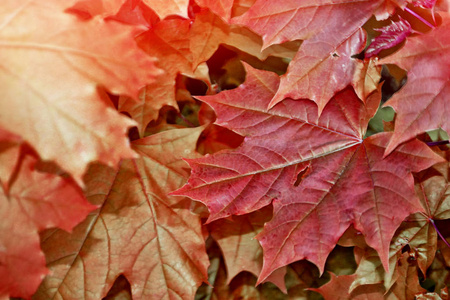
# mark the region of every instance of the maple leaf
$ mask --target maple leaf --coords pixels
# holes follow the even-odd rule
[[[51,8],[53,2],[7,0],[2,2],[0,37],[1,42],[0,103],[0,127],[20,136],[34,148],[44,160],[53,160],[76,179],[81,185],[81,178],[89,162],[98,161],[114,167],[120,159],[136,156],[129,146],[126,135],[127,129],[135,123],[106,106],[101,100],[96,90],[99,85],[106,87],[111,93],[124,94],[137,97],[138,90],[152,79],[159,72],[155,67],[152,59],[139,49],[134,42],[134,28],[114,22],[106,23],[98,18],[83,23],[70,15]],[[51,22],[47,20],[51,14]]]
[[[418,253],[418,264],[422,272],[425,274],[426,270],[432,263],[437,246],[437,233],[433,224],[435,220],[439,220],[450,219],[450,187],[448,173],[449,161],[443,163],[437,164],[431,168],[428,172],[425,171],[419,174],[419,179],[416,185],[416,190],[425,212],[422,214],[416,214],[407,219],[410,227],[417,226],[421,231],[420,239],[417,241],[410,241],[412,250],[413,249]]]
[[[435,4],[436,4],[436,0],[417,0],[413,1],[413,3],[414,6],[419,6],[423,8],[431,9],[434,8]]]
[[[294,58],[290,63],[286,74],[282,76],[279,88],[275,96],[269,104],[269,109],[286,98],[298,99],[303,98],[310,99],[316,102],[319,108],[319,115],[323,109],[331,98],[337,91],[341,90],[351,83],[354,77],[357,61],[351,57],[357,54],[364,49],[366,41],[366,35],[363,29],[358,29],[355,33],[343,41],[336,42],[333,38],[329,38],[326,43],[321,40],[308,40],[303,42],[299,50]],[[325,80],[326,84],[322,84]]]
[[[450,16],[442,12],[442,24],[426,34],[408,38],[402,49],[380,61],[386,64],[395,64],[408,71],[408,77],[406,85],[384,105],[390,106],[397,112],[394,134],[386,150],[386,154],[392,152],[397,146],[421,133],[432,129],[441,128],[450,133],[450,125],[448,116],[450,112],[447,104],[449,100],[450,88],[450,41],[448,34],[450,30]]]
[[[265,48],[271,45],[299,39],[305,40],[312,39],[325,42],[331,37],[333,38],[333,43],[337,42],[339,44],[357,31],[371,16],[380,6],[384,1],[366,1],[328,0],[324,1],[310,0],[301,2],[289,0],[277,1],[276,3],[265,0],[257,0],[244,15],[233,19],[231,23],[238,23],[248,27],[263,37]],[[322,22],[325,18],[328,22]],[[347,22],[342,22],[342,20],[347,20]]]
[[[20,169],[8,192],[2,189],[0,193],[0,241],[1,246],[0,261],[0,296],[9,295],[15,297],[22,297],[29,298],[33,294],[48,271],[45,266],[44,256],[40,248],[38,231],[53,227],[58,227],[68,231],[84,219],[89,212],[96,208],[87,202],[78,186],[72,181],[52,174],[40,173],[35,170],[36,159],[27,156],[22,160]]]
[[[363,140],[368,121],[377,110],[380,95],[374,93],[364,106],[350,87],[333,97],[319,118],[316,105],[308,100],[285,100],[267,112],[266,108],[279,84],[278,75],[256,70],[246,66],[247,78],[244,84],[233,90],[223,92],[217,95],[197,97],[214,108],[217,114],[217,123],[245,136],[243,144],[235,150],[226,150],[194,160],[187,160],[193,170],[187,185],[172,194],[186,196],[204,203],[210,211],[208,222],[231,215],[246,214],[274,202],[274,217],[257,237],[264,250],[264,266],[259,278],[260,283],[276,269],[297,260],[305,258],[315,263],[322,270],[327,256],[347,228],[352,224],[365,235],[368,244],[379,252],[384,266],[388,270],[388,251],[391,238],[403,219],[410,214],[421,210],[418,199],[415,195],[411,171],[417,172],[443,160],[417,139],[406,144],[384,159],[382,155],[392,133],[377,134]]]
[[[318,292],[327,300],[345,300],[349,299],[356,300],[374,300],[383,299],[383,287],[379,285],[367,285],[359,289],[349,293],[349,288],[351,284],[355,278],[355,275],[345,275],[337,276],[330,272],[331,279],[328,283],[318,288],[310,288],[310,290]]]
[[[20,137],[4,130],[0,129],[0,184],[2,184],[5,191],[9,190],[9,182],[18,163],[19,162],[20,148],[22,141]]]
[[[74,13],[82,19],[88,19],[96,16],[100,16],[107,20],[115,20],[126,24],[135,25],[141,25],[143,31],[155,22],[159,21],[159,17],[148,7],[140,0],[97,0],[93,1],[87,0],[81,0],[65,11],[67,12]]]
[[[371,43],[368,47],[365,52],[365,57],[368,58],[376,55],[384,49],[388,49],[397,45],[404,41],[406,38],[412,31],[411,25],[404,19],[399,16],[399,21],[393,22],[389,25],[375,30],[381,32],[381,34],[373,39]]]
[[[256,276],[258,276],[262,267],[262,249],[257,240],[253,238],[261,231],[265,222],[270,220],[270,213],[268,218],[268,214],[261,211],[257,211],[251,214],[242,216],[236,216],[231,219],[223,219],[215,221],[209,225],[211,235],[218,244],[222,251],[227,269],[227,283],[229,284],[234,277],[239,273],[243,271],[247,271],[252,273]]]
[[[442,253],[437,252],[436,255],[435,259],[430,267],[427,271],[427,278],[428,278],[432,279],[435,283],[435,291],[438,291],[448,287],[448,282],[450,282],[450,270],[449,270],[444,257],[440,254]]]
[[[93,16],[100,15],[104,17],[106,16],[115,15],[119,11],[122,6],[127,0],[93,0],[95,1],[89,0],[78,0],[74,5],[69,8],[69,11],[79,11],[83,13],[87,14],[91,17]]]
[[[160,58],[160,67],[165,70],[171,76],[179,73],[192,76],[199,64],[208,60],[221,43],[226,39],[229,30],[228,26],[218,17],[205,8],[195,15],[194,21],[181,19],[170,19],[159,22],[150,30],[138,37],[138,43],[149,55]]]
[[[133,148],[141,157],[133,160],[123,160],[118,172],[97,164],[89,170],[86,176],[87,194],[88,199],[101,207],[70,234],[60,231],[46,233],[42,238],[48,264],[53,274],[47,276],[35,296],[36,299],[62,298],[69,299],[100,299],[105,296],[118,276],[122,273],[131,284],[133,299],[192,298],[201,282],[206,281],[208,262],[199,218],[190,212],[190,200],[173,197],[167,197],[166,194],[184,183],[188,174],[187,166],[180,156],[199,157],[195,150],[196,142],[203,128],[171,130],[150,136],[133,142]]]
[[[226,21],[230,21],[233,5],[235,1],[233,0],[196,0],[196,3],[200,6],[206,8],[208,8],[217,15],[224,19]]]
[[[139,95],[139,101],[127,96],[122,96],[119,98],[118,109],[119,111],[128,113],[132,119],[136,121],[140,137],[144,137],[144,133],[147,126],[152,120],[156,120],[158,118],[159,110],[164,106],[170,106],[176,109],[179,109],[175,97],[175,78],[171,77],[166,74],[162,74],[155,77],[155,82],[148,85],[142,89]]]
[[[195,18],[190,31],[190,48],[193,54],[193,69],[195,69],[199,64],[208,60],[218,48],[220,43],[222,43],[227,40],[230,31],[229,26],[216,15],[212,13],[208,9],[204,9],[195,15]]]
[[[279,45],[273,45],[267,48],[262,49],[263,43],[262,38],[258,35],[247,28],[239,25],[232,24],[230,28],[230,33],[228,39],[223,43],[240,50],[246,53],[256,57],[261,60],[265,60],[270,56],[280,57],[293,59],[297,52],[301,41],[297,41],[289,42]]]
[[[398,262],[399,266],[399,275],[393,286],[391,288],[386,294],[386,298],[392,298],[396,299],[403,300],[413,299],[415,295],[427,291],[420,286],[418,275],[417,268],[414,264],[409,263],[409,253],[403,253],[403,254]]]
[[[232,17],[236,17],[241,15],[248,11],[252,5],[257,1],[255,0],[234,0],[234,3],[232,9]]]
[[[264,41],[264,48],[273,44],[300,39],[305,40],[296,56],[289,66],[288,72],[282,78],[279,90],[270,103],[269,108],[286,98],[298,99],[307,98],[316,102],[319,107],[319,114],[333,95],[351,82],[355,67],[355,60],[350,57],[359,53],[365,47],[365,36],[362,32],[361,27],[373,14],[380,16],[391,10],[390,1],[334,1],[330,0],[324,1],[309,0],[300,2],[289,0],[279,1],[275,4],[267,0],[258,0],[243,16],[233,19],[233,23],[237,23],[247,26],[262,36]],[[327,78],[325,88],[321,81],[324,77]],[[328,22],[323,22],[324,18]]]
[[[160,19],[164,19],[171,15],[176,15],[184,18],[188,18],[188,12],[189,0],[142,0],[148,7],[152,8],[159,17]]]
[[[402,254],[405,246],[409,245],[411,256],[415,259],[420,269],[424,275],[434,259],[435,253],[437,249],[437,234],[435,229],[431,222],[436,219],[446,219],[450,218],[448,202],[448,162],[444,162],[436,165],[429,169],[418,174],[419,179],[416,185],[416,192],[424,209],[423,213],[411,215],[399,228],[392,241],[390,248],[389,259],[390,265],[389,272],[385,272],[377,255],[372,249],[366,249],[361,261],[356,272],[356,277],[350,288],[352,290],[358,286],[368,284],[383,283],[387,291],[391,289],[402,273],[397,264],[397,260],[402,259]]]
[[[375,59],[366,59],[363,61],[356,61],[354,76],[352,81],[352,85],[354,88],[356,93],[361,100],[365,102],[368,96],[372,93],[377,90],[381,77],[381,66],[377,66]]]
[[[146,127],[150,121],[157,119],[159,111],[164,105],[171,106],[178,110],[178,106],[176,102],[175,84],[177,75],[181,74],[202,80],[209,85],[209,75],[204,76],[204,62],[208,60],[218,48],[220,43],[226,40],[229,33],[229,27],[218,17],[205,8],[195,15],[194,21],[177,19],[164,20],[155,24],[153,28],[138,37],[138,44],[151,56],[159,58],[158,66],[166,72],[157,76],[155,81],[142,89],[138,101],[130,97],[122,96],[119,100],[119,111],[128,113],[138,124],[138,129],[142,138]]]
[[[244,216],[235,216],[231,219],[225,219],[217,220],[209,225],[211,235],[220,247],[224,256],[228,276],[227,279],[227,285],[239,272],[246,271],[253,273],[257,277],[262,269],[263,256],[262,249],[255,237],[258,233],[262,231],[264,223],[270,220],[271,212],[271,207],[267,207],[260,210]],[[276,285],[285,293],[287,293],[286,286],[284,280],[286,272],[286,268],[281,268],[273,273],[266,281],[271,281]]]

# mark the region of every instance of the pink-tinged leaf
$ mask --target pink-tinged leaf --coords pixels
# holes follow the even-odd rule
[[[200,6],[205,8],[209,8],[212,12],[221,17],[223,20],[228,21],[230,20],[233,5],[235,1],[233,0],[196,0],[195,2]]]
[[[299,39],[305,40],[311,39],[319,43],[327,43],[332,38],[333,46],[336,47],[346,40],[360,28],[385,1],[383,0],[337,0],[339,1],[331,0],[320,1],[314,0],[298,1],[290,0],[275,1],[265,0],[257,0],[251,8],[243,15],[232,20],[232,22],[244,25],[248,27],[263,37],[264,44],[263,48],[267,48],[271,45]]]
[[[354,75],[352,81],[352,85],[354,88],[356,93],[361,100],[365,102],[368,96],[377,89],[380,83],[381,75],[381,66],[377,65],[375,59],[366,59],[363,61],[356,61],[356,65]]]
[[[0,198],[0,216],[2,221],[0,224],[0,276],[2,279],[0,282],[0,296],[6,296],[5,299],[10,299],[9,296],[30,298],[36,290],[43,279],[48,273],[45,263],[45,258],[40,248],[39,241],[39,236],[36,229],[23,212],[19,204],[16,201],[10,202],[1,195]]]
[[[224,151],[192,161],[188,160],[193,170],[188,184],[176,193],[189,196],[205,203],[211,211],[208,222],[235,214],[244,214],[268,205],[273,199],[278,197],[284,186],[290,185],[291,176],[305,168],[304,166],[299,169],[296,165],[308,161],[312,158],[334,152],[338,149],[344,149],[360,143],[365,131],[368,120],[375,112],[378,105],[376,100],[372,101],[372,107],[366,111],[361,105],[351,89],[344,91],[337,99],[338,104],[330,107],[325,116],[318,118],[316,105],[308,100],[294,101],[288,100],[268,111],[266,108],[279,84],[279,77],[273,73],[256,70],[246,65],[247,77],[245,83],[233,90],[222,92],[213,96],[196,97],[212,106],[217,115],[217,124],[228,128],[246,137],[245,142],[235,151]],[[217,201],[209,201],[210,195],[221,193]],[[350,111],[345,115],[338,113],[343,109],[342,105],[348,107]],[[306,139],[311,140],[307,148],[304,144]],[[253,182],[261,182],[255,186]],[[287,138],[280,139],[280,135]],[[312,136],[323,136],[318,138]]]
[[[177,197],[168,197],[166,193],[183,185],[188,175],[188,167],[181,157],[199,157],[195,150],[196,142],[203,128],[170,130],[133,141],[133,148],[141,155],[138,159],[122,161],[118,172],[101,165],[94,165],[86,175],[87,195],[90,200],[102,207],[92,214],[70,234],[61,231],[47,232],[42,237],[42,246],[45,251],[48,265],[52,273],[44,280],[34,299],[102,299],[106,295],[118,276],[122,274],[130,282],[133,299],[193,299],[198,286],[207,279],[207,270],[209,263],[201,228],[200,218],[190,211],[191,201]]]
[[[450,4],[449,0],[437,0],[435,7],[436,10],[439,11],[450,13]]]
[[[159,17],[160,19],[164,19],[169,16],[174,15],[179,16],[184,18],[188,18],[188,10],[189,0],[142,0],[148,7],[152,8]]]
[[[357,54],[364,49],[366,41],[366,35],[363,29],[359,29],[343,42],[336,41],[334,36],[329,37],[327,41],[308,40],[303,43],[293,60],[290,63],[286,74],[281,77],[281,82],[278,91],[270,103],[269,109],[286,98],[299,99],[310,99],[317,103],[320,114],[328,102],[336,92],[343,89],[352,82],[356,67],[357,60],[351,57]]]
[[[413,5],[417,7],[417,6],[428,9],[433,9],[436,4],[436,0],[415,0],[414,2],[413,0]]]
[[[379,29],[374,29],[382,33],[373,39],[371,43],[365,52],[365,57],[368,58],[379,54],[383,50],[391,48],[399,44],[404,41],[409,34],[413,31],[409,22],[399,16],[399,21],[393,22],[389,25]]]
[[[100,15],[104,17],[114,15],[119,11],[122,6],[127,0],[78,0],[68,11],[77,11],[90,15],[88,16],[93,16]]]
[[[187,196],[204,203],[210,211],[209,222],[224,217],[249,213],[274,202],[274,216],[258,236],[264,251],[264,264],[258,282],[264,281],[274,270],[300,259],[307,259],[315,263],[323,272],[325,260],[341,236],[351,224],[365,235],[368,244],[379,252],[384,266],[388,267],[388,254],[390,241],[395,231],[405,217],[412,213],[422,210],[414,189],[414,184],[411,172],[417,172],[443,160],[424,144],[416,140],[403,146],[383,160],[384,150],[390,138],[390,133],[379,134],[363,140],[368,121],[376,111],[380,100],[380,93],[375,93],[368,98],[365,105],[358,99],[352,88],[348,88],[335,96],[325,108],[319,118],[316,105],[308,100],[284,100],[268,112],[266,108],[276,89],[279,81],[275,74],[246,67],[248,79],[238,88],[211,96],[197,97],[212,106],[217,114],[217,123],[245,136],[243,144],[235,150],[226,150],[198,159],[188,161],[192,168],[191,176],[187,184],[173,194]]]
[[[40,248],[38,231],[53,227],[58,227],[66,230],[70,230],[85,218],[89,212],[96,208],[87,202],[82,192],[73,181],[61,178],[52,174],[40,173],[34,169],[35,159],[28,156],[22,162],[21,168],[8,193],[0,192],[0,212],[1,216],[0,229],[0,279],[0,295],[6,294],[15,297],[29,298],[33,294],[48,271],[45,266],[45,258]]]
[[[424,169],[439,161],[438,157],[422,143],[415,141],[408,143],[387,158],[383,159],[384,150],[390,138],[390,132],[369,137],[360,145],[314,160],[310,166],[311,172],[300,184],[297,188],[291,188],[274,202],[274,218],[266,225],[264,230],[258,237],[264,249],[265,259],[261,279],[272,270],[296,260],[305,258],[315,263],[322,271],[326,258],[340,237],[351,224],[364,234],[367,244],[379,252],[384,269],[389,270],[389,246],[394,233],[405,217],[422,209],[414,192],[414,182],[410,172]],[[354,193],[357,186],[358,192]]]
[[[107,20],[115,20],[123,23],[137,26],[141,25],[143,31],[151,27],[158,22],[159,22],[159,18],[156,13],[143,3],[139,0],[127,0],[120,8],[118,12],[113,15],[108,17]]]
[[[395,132],[386,150],[386,154],[392,152],[397,146],[423,132],[437,128],[441,128],[450,133],[450,107],[448,103],[450,99],[450,34],[450,18],[448,14],[442,13],[442,24],[426,34],[408,38],[404,47],[393,55],[381,60],[381,63],[388,63],[395,64],[408,71],[408,77],[406,85],[384,105],[390,106],[396,111]]]
[[[286,285],[285,277],[287,273],[287,267],[283,267],[276,270],[268,277],[262,282],[260,283],[265,283],[269,282],[277,286],[284,294],[288,293]]]
[[[2,114],[0,120],[0,127],[20,136],[36,150],[42,159],[54,161],[73,176],[81,185],[81,178],[88,164],[97,160],[114,167],[121,159],[136,156],[130,147],[126,132],[135,123],[103,104],[97,92],[97,87],[101,85],[111,92],[137,97],[139,89],[151,81],[159,71],[154,65],[154,60],[138,48],[134,40],[135,29],[115,22],[105,22],[99,18],[81,22],[71,15],[54,9],[52,3],[61,1],[54,0],[46,1],[4,0],[0,13],[0,41],[0,110]],[[50,23],[48,19],[49,15],[53,16]]]
[[[375,12],[374,14],[377,20],[385,20],[389,18],[390,16],[394,15],[396,10],[400,8],[400,9],[404,9],[406,6],[410,1],[411,0],[387,0],[383,1]]]
[[[397,261],[401,258],[405,246],[409,246],[409,254],[417,260],[417,265],[421,270],[424,275],[434,259],[437,248],[437,234],[435,229],[430,222],[428,218],[435,219],[445,219],[450,218],[450,207],[447,200],[449,187],[448,178],[448,161],[436,165],[429,169],[417,174],[416,192],[424,209],[424,212],[412,215],[399,227],[391,242],[389,254],[389,261],[390,265],[389,272],[385,272],[378,256],[373,249],[367,248],[362,258],[356,271],[356,277],[350,289],[353,289],[361,285],[383,283],[387,291],[391,289],[402,272],[399,268]]]

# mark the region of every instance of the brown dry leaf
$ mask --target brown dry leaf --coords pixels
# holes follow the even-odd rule
[[[397,270],[399,274],[395,282],[390,289],[385,295],[387,300],[407,300],[414,299],[416,294],[423,293],[427,291],[421,287],[419,281],[417,264],[414,258],[410,256],[409,252],[405,252],[397,262],[398,266]]]
[[[381,77],[381,66],[377,65],[375,57],[370,59],[366,59],[363,61],[356,61],[355,73],[353,77],[352,84],[359,98],[365,102],[366,98],[373,92],[378,88]]]
[[[171,191],[182,185],[188,176],[188,168],[182,157],[199,157],[195,150],[196,142],[203,128],[170,130],[150,136],[133,142],[133,148],[141,157],[133,160],[124,160],[117,172],[103,166],[93,165],[86,176],[87,189],[86,193],[90,201],[101,206],[99,210],[93,213],[70,234],[60,231],[48,232],[42,236],[42,242],[52,274],[46,277],[34,299],[50,299],[55,297],[65,299],[100,299],[106,295],[118,276],[122,273],[130,283],[133,299],[156,299],[169,298],[175,295],[185,299],[193,297],[200,283],[207,280],[206,270],[209,264],[199,217],[190,212],[191,201],[182,198],[165,196]]]

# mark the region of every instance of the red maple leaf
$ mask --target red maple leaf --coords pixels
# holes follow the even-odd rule
[[[245,136],[243,144],[235,150],[227,150],[198,159],[188,161],[192,168],[191,176],[187,184],[173,194],[187,196],[206,204],[210,211],[209,222],[226,216],[249,213],[274,202],[274,216],[258,237],[264,251],[264,264],[259,279],[260,283],[275,270],[297,260],[305,258],[313,262],[323,271],[326,258],[346,229],[352,224],[365,235],[368,244],[378,251],[386,269],[388,269],[388,254],[390,241],[395,231],[405,217],[422,209],[414,190],[414,183],[411,171],[416,172],[443,160],[417,139],[405,145],[383,159],[384,150],[392,133],[382,133],[363,139],[368,121],[376,111],[379,101],[379,94],[375,93],[368,98],[365,106],[350,87],[334,97],[318,117],[317,105],[308,100],[285,100],[267,112],[266,107],[278,87],[279,79],[275,74],[246,67],[247,80],[237,89],[199,98],[213,107],[218,117],[216,123]]]
[[[407,36],[411,33],[412,29],[410,24],[405,20],[399,16],[399,21],[393,22],[389,25],[379,29],[374,29],[382,33],[373,39],[371,43],[368,47],[365,52],[365,57],[368,58],[376,55],[383,50],[391,48],[405,40]]]
[[[64,179],[53,174],[41,173],[35,170],[36,159],[28,156],[22,160],[20,169],[9,190],[1,189],[0,196],[0,239],[1,243],[0,264],[0,296],[31,297],[48,271],[45,265],[44,256],[40,248],[38,232],[47,228],[56,227],[69,231],[86,217],[89,212],[96,208],[87,202],[81,190],[72,180]]]
[[[290,64],[287,73],[283,76],[278,90],[270,104],[269,109],[286,98],[298,99],[305,98],[315,101],[319,108],[319,114],[334,94],[351,83],[355,69],[356,60],[351,57],[362,51],[365,45],[365,34],[360,27],[374,14],[384,14],[385,10],[390,10],[389,1],[380,0],[352,1],[320,1],[312,0],[299,2],[290,0],[277,1],[276,3],[266,0],[258,0],[243,16],[233,19],[234,23],[245,25],[262,36],[264,41],[264,48],[273,44],[300,39],[305,40],[296,56]]]
[[[440,128],[450,132],[450,109],[448,103],[450,99],[450,36],[450,15],[442,12],[442,24],[426,34],[408,38],[404,47],[393,55],[380,61],[386,64],[390,63],[395,64],[408,71],[406,85],[384,105],[390,106],[397,112],[394,134],[386,150],[388,154],[402,143],[425,131]]]
[[[229,21],[231,16],[233,5],[235,1],[233,0],[196,0],[196,2],[199,6],[203,7],[208,8],[217,15],[223,18],[224,20]]]

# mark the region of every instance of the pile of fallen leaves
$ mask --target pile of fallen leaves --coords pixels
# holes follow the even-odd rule
[[[448,133],[450,129],[450,3],[446,0],[123,0],[1,0],[0,15],[0,298],[52,299],[449,299],[450,271],[450,206]]]

